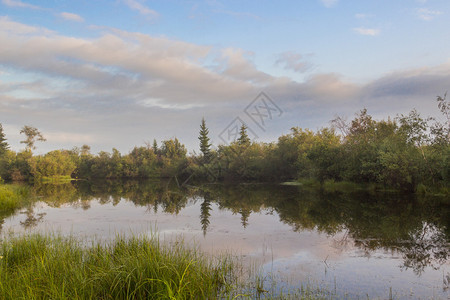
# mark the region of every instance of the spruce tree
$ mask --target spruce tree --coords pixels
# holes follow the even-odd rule
[[[159,151],[158,146],[156,139],[154,139],[153,142],[152,149],[155,154],[158,154]]]
[[[3,131],[3,128],[1,122],[0,124],[0,155],[3,155],[9,148],[9,146],[6,140],[5,135]]]
[[[243,146],[248,146],[250,143],[250,138],[248,136],[247,131],[247,127],[243,124],[240,129],[240,135],[238,139],[237,138],[238,145]]]
[[[209,143],[210,139],[208,136],[209,132],[208,128],[206,126],[205,120],[203,117],[201,122],[199,136],[198,138],[200,142],[200,150],[202,153],[205,160],[208,161],[210,157],[211,153],[210,146],[211,148],[211,144]]]

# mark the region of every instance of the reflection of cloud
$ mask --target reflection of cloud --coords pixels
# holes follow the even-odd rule
[[[84,20],[81,16],[78,15],[73,13],[63,12],[59,15],[63,18],[70,21],[81,22],[85,21]]]
[[[416,12],[418,17],[423,20],[427,21],[431,21],[432,20],[436,17],[442,14],[442,12],[441,11],[431,10],[427,8],[418,8]]]
[[[380,30],[378,29],[368,28],[361,27],[357,28],[352,29],[359,34],[361,35],[376,36],[380,34]]]

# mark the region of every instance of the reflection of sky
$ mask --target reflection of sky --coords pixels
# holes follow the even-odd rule
[[[34,214],[45,213],[43,220],[30,230],[34,232],[59,232],[85,238],[107,239],[113,238],[118,234],[150,234],[156,230],[162,240],[182,236],[185,242],[198,245],[202,250],[212,254],[225,251],[244,256],[248,262],[262,266],[262,274],[270,274],[285,283],[277,284],[279,288],[298,288],[307,281],[312,285],[319,283],[332,291],[336,288],[338,295],[351,291],[350,297],[365,296],[388,298],[391,286],[394,298],[427,298],[431,296],[438,298],[446,297],[442,289],[442,275],[450,271],[450,263],[445,264],[438,272],[428,268],[419,278],[410,270],[401,270],[402,261],[401,255],[379,251],[374,252],[367,256],[365,252],[354,247],[352,242],[343,231],[331,237],[313,230],[294,232],[290,226],[280,222],[277,213],[270,214],[263,210],[259,213],[252,213],[248,220],[248,225],[245,229],[241,223],[241,216],[224,209],[220,211],[216,204],[211,205],[208,231],[204,238],[200,220],[200,202],[191,202],[177,215],[161,212],[154,213],[153,208],[136,206],[131,202],[123,200],[115,205],[108,203],[103,205],[96,201],[90,201],[90,209],[84,209],[80,206],[67,204],[55,209],[40,202],[34,209]],[[2,235],[12,231],[17,233],[25,231],[19,222],[26,220],[26,214],[20,213],[5,220]]]

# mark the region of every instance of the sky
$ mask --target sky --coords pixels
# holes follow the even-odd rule
[[[376,120],[408,113],[415,108],[424,116],[440,117],[435,97],[444,95],[450,88],[450,0],[365,0],[361,1],[337,0],[272,1],[266,0],[193,1],[157,0],[86,0],[68,1],[0,0],[0,120],[11,148],[16,151],[23,149],[21,129],[25,124],[38,128],[48,141],[36,144],[38,153],[89,145],[93,152],[117,150],[127,154],[134,146],[142,146],[149,142],[178,138],[192,152],[199,153],[198,140],[199,126],[204,116],[214,146],[231,142],[239,125],[246,124],[251,138],[263,142],[276,141],[280,135],[289,133],[292,126],[316,130],[330,125],[330,121],[340,115],[350,120],[364,107]]]

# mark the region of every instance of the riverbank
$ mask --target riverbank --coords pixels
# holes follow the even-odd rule
[[[29,188],[27,186],[19,185],[0,184],[0,212],[4,212],[9,213],[22,206],[27,202],[30,192]]]
[[[282,299],[320,299],[332,297],[332,293],[320,288],[311,288],[307,284],[296,292],[279,290],[274,283],[250,273],[255,271],[245,269],[237,259],[225,254],[209,256],[195,249],[186,247],[182,241],[178,240],[168,244],[161,244],[156,236],[126,238],[119,236],[109,244],[91,243],[71,237],[35,234],[10,238],[0,242],[0,295],[2,299],[220,299],[252,299],[257,298]]]
[[[214,260],[195,250],[186,248],[181,241],[163,246],[156,237],[135,237],[127,239],[119,237],[109,244],[93,244],[87,247],[85,242],[69,237],[32,235],[11,238],[1,242],[0,251],[0,293],[2,299],[150,299],[210,299],[226,293],[229,288],[233,287],[233,261],[225,256]]]

